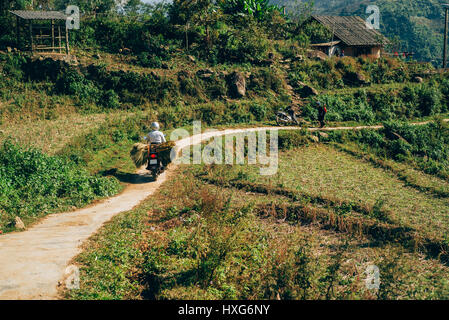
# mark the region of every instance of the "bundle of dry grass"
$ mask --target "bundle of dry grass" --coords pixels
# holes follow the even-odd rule
[[[148,160],[148,144],[137,143],[133,145],[131,152],[130,150],[130,155],[136,167],[138,168],[146,164]],[[158,155],[160,160],[164,166],[168,165],[171,162],[170,155],[172,149],[175,145],[175,143],[170,141],[170,142],[163,143],[159,145],[155,145]]]
[[[130,151],[130,155],[136,167],[138,168],[142,166],[147,163],[148,159],[148,144],[139,143],[135,143],[137,144],[134,144],[132,150]]]
[[[170,155],[171,153],[172,148],[175,146],[175,143],[170,141],[169,142],[163,143],[161,144],[156,146],[156,152],[158,153],[159,157],[159,158],[164,166],[167,166],[171,161]]]

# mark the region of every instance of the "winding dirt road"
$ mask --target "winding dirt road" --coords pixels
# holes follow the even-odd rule
[[[106,222],[119,213],[131,210],[141,202],[154,193],[173,173],[176,165],[172,165],[154,182],[142,175],[146,170],[140,169],[137,173],[141,175],[120,194],[116,196],[79,210],[49,215],[26,231],[6,234],[0,236],[0,299],[58,299],[58,283],[64,279],[66,269],[71,259],[80,253],[81,244],[99,229]],[[279,127],[263,127],[259,128],[233,129],[205,133],[177,141],[176,146],[180,149],[217,136],[247,132],[269,130],[279,130]],[[358,130],[366,128],[378,129],[383,126],[362,127],[344,127],[319,129],[310,127],[309,131]],[[281,130],[296,130],[298,127],[286,127]]]

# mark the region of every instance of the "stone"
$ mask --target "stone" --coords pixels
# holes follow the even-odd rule
[[[187,56],[190,61],[191,62],[195,63],[196,61],[195,57],[191,55],[189,55]]]
[[[21,217],[15,217],[15,228],[21,230],[25,229],[25,225],[21,219],[19,218]]]
[[[244,97],[246,94],[246,81],[244,76],[239,72],[235,71],[235,72],[231,73],[229,77],[229,82],[231,94],[235,97],[240,98],[240,97]]]
[[[320,137],[324,138],[328,138],[329,136],[330,135],[324,132],[319,131],[321,132],[319,132]]]
[[[301,95],[301,96],[306,98],[311,96],[315,96],[319,95],[319,92],[314,88],[304,83],[299,81],[298,83],[299,89],[300,87],[299,91]]]
[[[318,50],[312,50],[307,53],[307,57],[310,59],[313,59],[323,61],[327,60],[329,57],[329,56],[322,52]]]
[[[197,71],[197,73],[196,73],[199,78],[204,79],[210,78],[215,72],[211,69],[209,68],[205,68],[207,69],[202,69]]]

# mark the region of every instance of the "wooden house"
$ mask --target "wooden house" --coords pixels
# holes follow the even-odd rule
[[[310,46],[331,56],[335,55],[340,56],[342,55],[355,57],[364,56],[369,56],[377,58],[380,58],[383,47],[388,41],[379,31],[368,27],[365,21],[361,17],[355,16],[323,16],[315,15],[310,18],[316,21],[326,27],[332,34],[332,40],[325,43],[315,43]]]

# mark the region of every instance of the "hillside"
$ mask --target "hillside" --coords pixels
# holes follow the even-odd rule
[[[449,75],[426,63],[390,57],[329,57],[312,49],[310,40],[328,35],[319,25],[303,25],[266,1],[180,1],[147,6],[135,0],[118,10],[112,1],[78,1],[82,13],[81,28],[70,32],[71,55],[29,53],[25,48],[26,38],[16,43],[14,20],[8,9],[38,9],[26,1],[7,0],[0,7],[0,256],[7,257],[9,252],[26,258],[3,263],[0,273],[0,288],[9,288],[20,297],[20,286],[10,285],[13,278],[23,281],[15,263],[28,275],[37,277],[52,267],[52,280],[39,288],[51,287],[63,299],[327,299],[405,299],[447,299],[449,295],[448,274],[449,138]],[[193,121],[201,121],[202,129],[256,129],[262,132],[268,127],[279,135],[270,157],[278,156],[277,171],[267,177],[259,173],[264,164],[249,164],[249,141],[263,135],[241,137],[244,163],[169,165],[163,177],[156,181],[142,168],[136,168],[129,155],[133,145],[147,135],[152,122],[158,121],[168,140],[177,128],[193,133]],[[424,28],[442,17],[433,2],[413,2],[420,19],[405,14],[406,1],[376,1],[391,13],[387,32],[392,38],[411,28],[409,42],[418,47],[422,58],[439,53]],[[69,263],[80,269],[80,288],[57,287],[57,277]],[[359,3],[317,1],[317,10],[344,13],[361,11]],[[277,124],[277,112],[291,107],[297,113],[300,127],[283,128]],[[382,281],[377,288],[366,287],[366,271],[378,266]],[[325,127],[321,129],[317,101],[326,106]],[[68,1],[41,1],[50,8],[62,9]],[[202,141],[202,154],[209,152],[213,138]],[[34,249],[39,257],[38,271],[32,273]],[[27,290],[32,292],[40,282],[28,281]],[[226,146],[218,146],[213,153],[226,154]],[[58,231],[45,237],[49,226]],[[32,243],[37,229],[40,241]],[[66,252],[63,257],[57,256],[57,249]],[[264,150],[268,146],[258,139]]]
[[[400,38],[400,44],[392,47],[391,50],[411,52],[415,53],[414,58],[419,61],[430,61],[439,66],[441,65],[443,48],[444,16],[444,10],[438,1],[434,0],[412,1],[414,0],[377,0],[373,1],[363,0],[315,0],[314,12],[318,14],[329,15],[358,15],[367,19],[366,9],[367,5],[376,5],[379,7],[381,16],[380,25],[382,33],[391,39]],[[282,0],[273,0],[272,3],[277,3],[293,10],[296,1]]]

